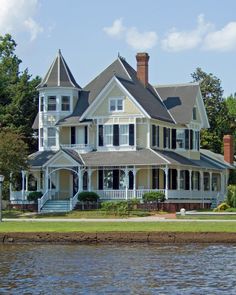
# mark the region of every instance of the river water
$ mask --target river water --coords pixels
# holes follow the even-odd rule
[[[236,245],[206,245],[200,244],[178,245],[142,245],[138,244],[126,245],[117,245],[0,245],[0,294],[103,294],[159,294],[225,294],[229,295],[236,294]]]

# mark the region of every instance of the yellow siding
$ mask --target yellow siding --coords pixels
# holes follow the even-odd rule
[[[137,131],[137,136],[136,134],[137,140],[137,146],[139,147],[146,148],[147,146],[147,137],[148,127],[146,123],[142,124],[138,124],[136,125]]]
[[[137,189],[147,189],[148,187],[148,171],[147,167],[145,168],[143,168],[138,171],[136,175],[136,183]]]
[[[159,142],[160,148],[164,148],[163,139],[163,128],[161,125],[159,128]]]
[[[93,114],[93,116],[107,116],[116,115],[118,114],[122,116],[123,115],[137,114],[141,114],[141,113],[135,104],[117,87],[115,87],[105,98],[101,104],[96,110]],[[124,112],[120,112],[116,113],[116,112],[113,113],[109,112],[109,98],[111,98],[112,97],[124,97]]]
[[[66,127],[61,127],[60,130],[60,144],[70,144],[70,128]]]
[[[95,147],[96,145],[96,125],[90,125],[92,126],[88,127],[89,137],[89,144]]]

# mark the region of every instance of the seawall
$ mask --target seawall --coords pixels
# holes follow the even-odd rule
[[[0,244],[33,244],[37,243],[52,244],[98,244],[121,243],[192,243],[236,243],[236,233],[214,232],[140,232],[96,232],[92,233],[76,232],[63,233],[49,232],[39,232],[35,233],[31,232],[19,233],[0,233]]]

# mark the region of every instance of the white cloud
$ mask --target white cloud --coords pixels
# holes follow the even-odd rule
[[[203,48],[209,50],[229,51],[230,50],[236,49],[236,22],[230,22],[224,27],[220,30],[212,32],[209,32],[206,36],[204,40]]]
[[[125,31],[125,27],[124,27],[122,22],[122,18],[115,20],[113,23],[111,27],[104,27],[103,29],[106,33],[108,35],[111,37],[121,37],[123,32]]]
[[[30,34],[31,40],[34,40],[37,36],[37,35],[43,31],[43,28],[33,18],[33,17],[37,10],[39,5],[39,0],[0,0],[0,34],[10,33],[14,34],[21,31],[28,31]]]
[[[202,14],[198,16],[197,23],[197,28],[191,31],[177,31],[176,28],[173,28],[172,31],[167,34],[166,38],[162,40],[162,48],[168,51],[180,51],[192,49],[196,47],[201,44],[203,38],[209,31],[213,29],[213,25],[210,23],[205,22],[204,17]]]
[[[145,50],[153,48],[156,45],[158,38],[157,34],[153,31],[145,32],[139,32],[136,27],[125,27],[123,24],[122,18],[118,19],[116,19],[113,23],[111,27],[104,27],[103,29],[106,34],[111,37],[124,39],[127,44],[131,47],[136,50]]]
[[[138,50],[145,50],[153,48],[156,44],[158,39],[157,35],[154,31],[139,33],[141,32],[138,32],[137,28],[133,27],[133,28],[128,29],[126,33],[126,41],[133,49]]]

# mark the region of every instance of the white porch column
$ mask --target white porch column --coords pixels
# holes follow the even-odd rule
[[[13,173],[11,171],[10,176],[10,187],[9,185],[10,193],[10,199],[11,201],[12,191],[13,191],[12,188],[12,177]]]
[[[164,170],[165,174],[165,189],[166,199],[168,199],[168,189],[169,185],[168,180],[169,169],[167,165],[166,166]]]
[[[133,198],[137,197],[136,196],[136,176],[137,170],[136,172],[136,167],[134,167],[132,171],[133,173]]]
[[[178,167],[177,172],[177,190],[180,190],[180,171],[181,171]]]
[[[49,190],[48,189],[48,167],[46,167],[46,169],[44,173],[45,179],[44,178],[45,186],[45,191]]]
[[[82,181],[82,170],[80,166],[79,168],[79,178],[78,176],[79,180],[79,191],[81,192],[83,190]]]
[[[22,170],[21,172],[22,176],[22,200],[26,199],[25,198],[25,171]]]
[[[91,191],[91,181],[92,169],[90,168],[89,167],[87,172],[88,174],[88,191]]]
[[[189,170],[189,190],[192,191],[192,170]]]
[[[26,192],[28,192],[28,186],[29,174],[30,173],[26,172]]]
[[[126,166],[125,171],[125,195],[127,201],[128,199],[128,169]]]
[[[202,205],[204,210],[204,175],[203,171],[200,171],[200,188],[202,200]]]
[[[209,172],[210,176],[210,191],[212,191],[212,172]]]

